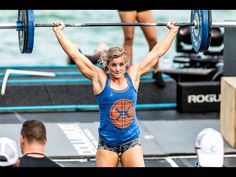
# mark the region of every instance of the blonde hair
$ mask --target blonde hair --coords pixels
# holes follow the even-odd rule
[[[107,66],[111,60],[112,60],[119,57],[123,57],[125,60],[126,65],[128,62],[128,61],[125,50],[123,48],[117,47],[112,47],[110,48],[103,53],[100,57],[98,61],[98,64],[102,64],[104,69],[106,70],[108,69]]]

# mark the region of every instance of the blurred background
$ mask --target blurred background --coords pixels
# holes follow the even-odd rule
[[[24,65],[28,66],[33,65],[66,65],[66,57],[64,52],[57,41],[51,28],[36,28],[35,31],[34,46],[32,54],[21,54],[19,50],[18,37],[18,32],[14,29],[0,29],[0,66],[7,66]],[[123,42],[123,34],[122,27],[83,27],[77,28],[66,28],[65,33],[71,40],[79,45],[84,54],[92,54],[96,48],[101,42],[105,42],[110,46],[122,46]],[[66,23],[82,23],[105,22],[120,22],[117,10],[34,10],[35,19],[35,23],[52,23],[54,20],[61,19]],[[190,22],[190,10],[153,10],[153,12],[156,22],[166,22],[170,19],[174,19],[178,22]],[[140,60],[148,51],[148,46],[140,28],[141,27],[136,27],[134,45],[134,62]],[[212,10],[212,21],[235,20],[236,18],[236,10]],[[18,10],[0,10],[0,23],[15,23],[17,19]],[[175,48],[175,44],[174,42],[170,49],[164,57],[169,60],[172,60],[176,53]],[[156,29],[158,33],[158,40],[161,40],[167,31],[167,27],[157,27]]]

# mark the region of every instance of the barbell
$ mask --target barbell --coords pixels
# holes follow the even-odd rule
[[[190,32],[193,49],[197,52],[201,52],[205,51],[209,48],[211,37],[211,27],[236,27],[236,21],[232,21],[216,22],[212,23],[211,10],[191,10],[190,23],[176,23],[175,26],[190,26]],[[12,23],[0,24],[0,29],[16,29],[18,32],[19,48],[21,53],[32,53],[33,49],[34,41],[34,35],[35,27],[53,27],[56,25],[50,24],[34,24],[34,14],[33,10],[18,10],[18,18],[16,23]],[[167,23],[81,23],[79,24],[65,24],[66,27],[91,27],[112,26],[167,26]]]

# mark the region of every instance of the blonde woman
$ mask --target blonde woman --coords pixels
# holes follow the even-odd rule
[[[172,20],[168,21],[167,26],[169,30],[168,32],[161,42],[157,43],[153,48],[139,63],[128,66],[128,59],[123,48],[117,47],[111,47],[102,55],[99,61],[103,66],[103,68],[96,66],[84,55],[78,51],[78,47],[71,41],[67,38],[63,32],[65,25],[63,21],[59,20],[53,23],[57,26],[52,28],[56,37],[64,51],[73,59],[78,68],[83,74],[86,77],[92,81],[92,88],[98,104],[100,112],[100,125],[98,130],[99,140],[96,156],[96,167],[118,167],[119,159],[123,167],[145,167],[144,163],[143,152],[139,137],[140,133],[136,115],[136,107],[138,90],[140,82],[140,77],[156,65],[161,57],[165,54],[170,47],[178,31],[178,27],[174,25],[175,21]]]

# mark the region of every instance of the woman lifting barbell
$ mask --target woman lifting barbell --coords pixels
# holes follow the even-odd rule
[[[63,21],[58,20],[52,24],[56,25],[53,29],[56,37],[64,51],[73,59],[79,69],[84,75],[86,77],[92,81],[93,92],[97,100],[100,112],[100,125],[98,130],[99,136],[99,141],[96,156],[96,167],[117,167],[120,159],[123,167],[145,167],[143,153],[139,137],[140,133],[139,127],[137,121],[136,112],[137,94],[140,82],[140,77],[149,71],[158,63],[160,58],[167,52],[176,36],[178,29],[178,27],[174,25],[175,21],[172,20],[168,21],[167,26],[169,31],[163,39],[163,40],[156,44],[150,52],[139,62],[128,67],[128,60],[124,49],[119,47],[111,47],[103,54],[99,60],[100,63],[103,64],[103,68],[96,66],[84,55],[78,51],[78,47],[64,35],[63,30],[66,27]]]

